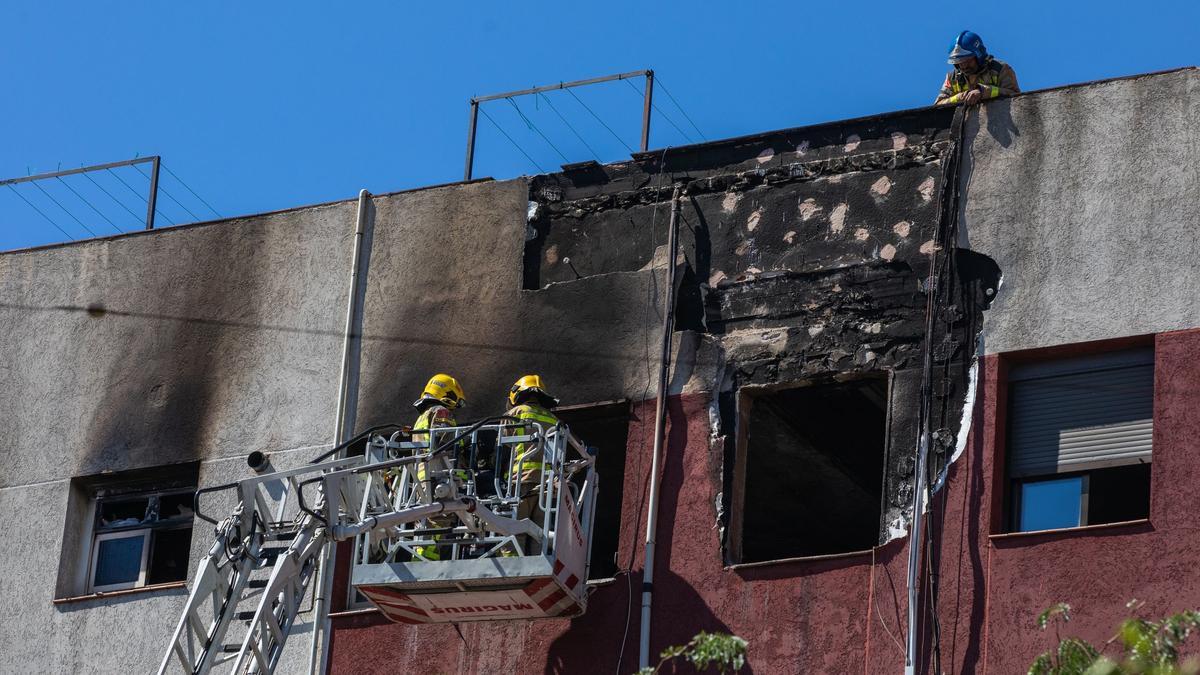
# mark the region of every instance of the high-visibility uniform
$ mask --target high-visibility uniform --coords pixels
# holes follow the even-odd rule
[[[514,447],[509,479],[515,474],[519,475],[519,489],[522,496],[518,506],[517,519],[528,518],[541,528],[545,515],[540,503],[541,487],[544,470],[552,468],[551,464],[538,454],[539,447],[535,444],[520,443]],[[532,403],[526,403],[515,406],[505,414],[518,420],[540,423],[546,432],[559,423],[559,419],[547,409]],[[517,425],[509,431],[513,435],[525,435],[533,432],[535,428],[525,425]],[[527,554],[540,552],[536,541],[528,537],[523,548]]]
[[[458,426],[450,410],[444,406],[434,404],[422,412],[414,424],[412,437],[415,442],[428,442],[430,434],[417,432],[438,428]],[[426,521],[430,527],[450,527],[454,525],[455,517],[451,516],[435,516],[430,518]],[[417,552],[425,558],[432,561],[441,559],[436,545],[415,547]],[[426,463],[422,462],[416,468],[416,476],[419,481],[426,480]],[[444,465],[444,460],[434,460],[437,464]],[[433,535],[435,540],[439,539],[441,535]]]
[[[1003,96],[1010,96],[1020,92],[1015,72],[1008,64],[989,56],[974,73],[966,74],[957,69],[947,74],[941,89],[935,101],[935,105],[951,105],[960,103],[967,92],[982,85],[985,89],[982,96],[983,99],[991,99]]]

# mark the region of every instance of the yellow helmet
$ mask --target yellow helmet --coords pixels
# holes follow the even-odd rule
[[[508,397],[509,404],[514,406],[518,404],[518,400],[525,398],[526,394],[539,395],[548,408],[558,405],[559,401],[550,395],[543,386],[540,376],[535,374],[521,377],[510,389]]]
[[[455,378],[449,375],[439,373],[431,378],[427,383],[420,397],[413,403],[414,407],[420,407],[425,401],[436,401],[451,409],[463,406],[466,402],[463,390]]]

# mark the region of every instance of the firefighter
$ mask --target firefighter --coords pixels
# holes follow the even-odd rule
[[[543,524],[545,515],[540,503],[543,470],[551,468],[545,457],[534,455],[538,448],[531,444],[520,443],[514,448],[509,476],[510,485],[516,473],[521,498],[518,506],[517,519],[528,518],[540,528]],[[543,431],[548,431],[558,425],[559,419],[550,411],[560,403],[546,391],[539,375],[525,375],[511,387],[508,397],[510,408],[505,415],[519,421],[535,422],[542,425]],[[540,553],[540,545],[529,537],[523,544],[525,554]],[[534,429],[518,424],[511,433],[521,435],[532,433]]]
[[[428,381],[421,395],[412,405],[421,413],[413,425],[412,439],[417,442],[428,442],[431,434],[418,432],[431,429],[457,426],[453,411],[464,406],[467,401],[462,388],[454,377],[446,374],[436,374]],[[452,527],[456,521],[454,515],[429,518],[427,522],[430,527]],[[441,556],[437,546],[419,546],[415,549],[423,557],[429,560],[439,560]],[[418,481],[424,482],[427,475],[427,465],[423,463],[416,468],[416,474]],[[448,464],[441,458],[430,463],[433,468],[448,468]],[[440,535],[435,535],[434,540],[439,539]],[[431,499],[431,495],[427,494],[426,499]]]
[[[1010,96],[1020,92],[1014,70],[1007,64],[989,55],[980,37],[972,31],[962,31],[951,45],[947,62],[955,67],[953,72],[947,74],[943,85],[935,101],[936,105],[974,104],[1002,96]]]

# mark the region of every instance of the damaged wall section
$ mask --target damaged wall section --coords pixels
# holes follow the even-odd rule
[[[744,388],[780,388],[866,377],[889,377],[891,394],[886,404],[885,472],[879,489],[878,536],[872,543],[880,543],[904,531],[911,502],[931,259],[939,254],[938,278],[950,285],[931,313],[934,322],[932,427],[936,432],[935,474],[949,455],[960,426],[982,313],[997,283],[995,267],[964,251],[940,250],[939,242],[949,241],[954,193],[943,194],[944,173],[956,160],[951,110],[926,110],[639,155],[631,162],[535,178],[531,185],[523,286],[531,290],[576,283],[591,276],[642,270],[661,264],[672,186],[683,186],[681,249],[685,256],[675,329],[698,332],[722,356],[706,387],[718,401],[714,438],[723,451],[721,521],[722,542],[729,562],[741,562],[740,528],[729,529],[746,503],[744,459],[738,448],[739,392]],[[850,485],[862,477],[829,475]],[[853,424],[853,410],[841,422]]]

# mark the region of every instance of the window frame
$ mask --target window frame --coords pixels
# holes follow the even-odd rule
[[[151,545],[152,528],[122,528],[113,531],[99,532],[93,533],[90,558],[91,562],[88,572],[88,593],[100,593],[144,587],[149,575],[148,564]],[[123,539],[132,538],[137,532],[141,534],[142,544],[138,577],[134,581],[100,585],[95,584],[95,576],[98,571],[98,566],[102,542],[112,539]]]
[[[1093,467],[1076,471],[1015,477],[1010,474],[1012,427],[1015,416],[1012,407],[1013,384],[1021,379],[1013,377],[1013,369],[1036,364],[1047,364],[1081,358],[1096,357],[1136,350],[1149,350],[1151,354],[1150,364],[1157,374],[1158,357],[1154,333],[1091,342],[1066,344],[995,354],[995,407],[991,417],[993,427],[988,437],[992,446],[991,455],[994,459],[991,482],[993,494],[991,501],[990,538],[1004,538],[1037,535],[1060,532],[1064,533],[1149,523],[1153,515],[1151,508],[1154,498],[1153,468],[1149,481],[1146,517],[1099,523],[1089,523],[1089,515],[1093,512],[1091,474],[1109,467]],[[1019,530],[1021,483],[1082,476],[1079,525],[1036,530]],[[1152,421],[1158,423],[1157,376],[1151,385]],[[1153,448],[1151,461],[1118,466],[1153,466]]]
[[[877,515],[881,522],[886,508],[886,489],[887,465],[891,449],[891,430],[893,422],[892,400],[896,384],[895,373],[891,370],[834,373],[827,376],[769,384],[745,384],[734,391],[735,425],[732,481],[728,520],[728,532],[724,551],[725,565],[731,569],[789,563],[796,561],[836,559],[870,553],[874,546],[863,549],[823,554],[805,555],[757,561],[746,561],[743,548],[747,469],[750,454],[748,431],[753,403],[747,403],[753,399],[795,389],[831,386],[873,380],[884,382],[884,427],[881,452],[881,492]]]
[[[174,516],[163,519],[159,514],[162,497],[173,497],[194,493],[196,487],[188,488],[156,489],[150,488],[143,491],[116,491],[110,494],[103,488],[96,488],[91,496],[93,515],[90,534],[91,540],[86,586],[86,592],[90,594],[139,588],[149,585],[151,556],[157,543],[156,533],[186,529],[194,531],[194,516]],[[138,581],[99,585],[95,583],[101,541],[125,536],[138,531],[145,533]],[[106,526],[101,524],[104,503],[136,501],[146,499],[145,515],[155,512],[155,519],[149,522],[144,519],[137,524]]]

